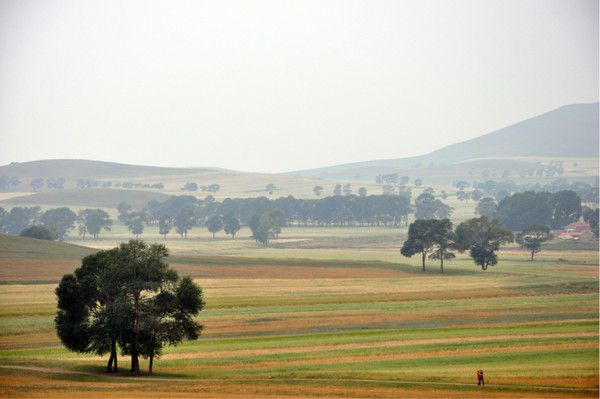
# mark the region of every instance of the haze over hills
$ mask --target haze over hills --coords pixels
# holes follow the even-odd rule
[[[321,168],[289,172],[288,175],[340,179],[371,179],[378,174],[389,173],[425,168],[442,168],[449,172],[447,165],[455,165],[475,160],[479,160],[478,168],[485,167],[497,168],[498,159],[517,158],[524,168],[542,158],[598,158],[599,103],[567,105],[464,142],[453,144],[421,156],[405,158],[369,161],[337,165]],[[489,165],[481,165],[481,158],[495,160]]]
[[[200,172],[207,172],[221,170],[216,168],[183,168],[163,167],[136,165],[91,160],[73,159],[53,159],[51,160],[41,160],[26,162],[15,162],[8,165],[0,166],[0,175],[13,175],[21,177],[40,177],[44,178],[61,176],[67,179],[74,178],[127,178],[143,176],[166,176],[190,174]]]

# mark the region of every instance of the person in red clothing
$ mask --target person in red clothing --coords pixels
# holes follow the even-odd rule
[[[481,369],[477,371],[477,375],[478,385],[485,385],[483,369],[482,371]]]

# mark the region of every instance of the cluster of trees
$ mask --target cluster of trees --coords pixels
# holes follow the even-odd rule
[[[95,179],[78,179],[76,183],[76,187],[79,189],[93,188],[100,187],[107,188],[112,187],[112,182],[108,181],[99,181]]]
[[[486,271],[489,266],[497,264],[497,252],[502,244],[509,243],[514,240],[513,232],[501,226],[497,220],[491,220],[485,217],[471,219],[461,223],[453,231],[450,219],[426,219],[414,221],[409,227],[408,236],[401,249],[401,255],[410,257],[416,254],[421,254],[422,262],[422,270],[426,271],[426,259],[439,259],[441,271],[443,272],[444,260],[455,258],[453,250],[461,252],[469,251],[469,254],[476,264]]]
[[[465,188],[469,187],[469,183],[465,181],[455,182],[457,189],[457,198],[461,200],[467,200],[471,199],[477,201],[484,197],[490,197],[494,199],[498,202],[507,197],[515,193],[530,191],[544,191],[552,193],[568,190],[574,191],[585,203],[598,204],[599,193],[598,189],[598,185],[593,186],[583,182],[573,182],[569,183],[566,179],[561,178],[544,185],[538,183],[534,183],[519,185],[510,180],[502,181],[487,180],[483,182],[472,182],[473,191],[469,192],[464,192]]]
[[[34,238],[55,239],[64,239],[68,232],[77,224],[79,234],[84,237],[88,233],[97,239],[101,230],[110,230],[112,221],[107,213],[101,209],[88,209],[80,210],[77,214],[67,207],[49,209],[43,212],[37,207],[14,207],[8,212],[0,207],[0,232],[15,235],[21,235]],[[42,228],[47,230],[47,234],[42,232]]]
[[[496,204],[495,200],[488,197],[481,199],[476,208],[476,213],[489,218],[497,218],[504,226],[513,230],[521,230],[528,226],[535,225],[545,225],[555,229],[560,229],[572,222],[578,221],[582,214],[582,200],[574,191],[565,190],[554,193],[528,191],[521,193],[516,193],[506,197]]]
[[[198,184],[194,182],[188,182],[184,184],[184,186],[180,189],[183,191],[196,191],[200,188],[203,192],[210,192],[214,193],[219,191],[221,187],[219,184],[213,184],[201,186],[199,187]]]
[[[164,189],[164,185],[162,182],[154,183],[142,183],[126,181],[121,183],[119,182],[115,183],[115,187],[120,187],[128,189],[136,188],[149,189]]]
[[[157,244],[150,245],[138,240],[132,240],[110,250],[100,251],[83,259],[82,265],[71,274],[64,275],[56,291],[58,307],[55,323],[57,334],[67,349],[80,353],[111,354],[106,367],[109,372],[118,371],[118,348],[122,355],[131,355],[131,372],[140,373],[139,356],[149,359],[149,374],[153,373],[153,361],[159,357],[163,348],[168,345],[176,345],[185,339],[197,340],[203,328],[194,318],[205,307],[202,291],[189,277],[180,278],[177,272],[169,267],[165,260],[169,253],[165,246]]]
[[[253,214],[269,210],[278,210],[282,212],[286,225],[340,226],[391,225],[397,226],[407,221],[408,216],[412,211],[409,198],[404,196],[362,196],[349,195],[328,197],[313,200],[297,199],[291,196],[270,200],[266,197],[238,199],[226,199],[221,202],[216,201],[210,195],[202,201],[192,196],[177,196],[163,202],[150,201],[145,209],[149,223],[159,223],[161,219],[168,219],[179,226],[179,234],[189,230],[194,226],[202,225],[212,215],[225,215],[232,214],[244,225],[248,225]]]
[[[334,186],[333,193],[334,196],[339,196],[344,195],[348,196],[353,194],[352,185],[347,183],[343,185],[337,184]],[[321,185],[316,185],[313,189],[315,196],[320,197],[322,194],[324,189]],[[361,187],[357,190],[357,194],[362,197],[365,197],[367,194],[367,190],[365,187]]]
[[[11,191],[16,190],[20,183],[20,178],[16,176],[1,175],[0,178],[0,191]]]

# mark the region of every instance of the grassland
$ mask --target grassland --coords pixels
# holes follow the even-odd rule
[[[60,345],[53,328],[55,300],[53,291],[62,274],[77,266],[77,258],[91,251],[78,246],[34,241],[0,237],[0,315],[0,397],[313,397],[598,397],[598,249],[547,249],[533,262],[528,262],[526,253],[516,248],[504,248],[500,254],[500,264],[487,272],[480,271],[464,255],[449,263],[443,275],[434,263],[422,274],[417,259],[400,258],[397,247],[404,231],[392,229],[334,229],[330,230],[288,229],[287,239],[265,250],[248,240],[211,239],[208,233],[190,240],[167,240],[167,245],[175,247],[170,263],[181,273],[192,275],[204,289],[207,306],[200,318],[205,328],[201,339],[168,349],[155,366],[156,375],[133,378],[125,371],[113,376],[103,373],[106,358],[70,353]],[[483,389],[474,384],[474,371],[480,367],[486,371],[488,385]],[[98,246],[113,245],[126,232],[112,231],[113,236],[97,242]],[[128,358],[120,358],[122,368],[126,371]]]

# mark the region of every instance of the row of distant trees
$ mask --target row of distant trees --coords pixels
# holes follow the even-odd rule
[[[272,221],[267,238],[277,234],[277,230],[289,225],[322,226],[394,226],[407,225],[409,216],[414,213],[414,219],[450,219],[452,208],[425,191],[411,204],[409,196],[400,195],[344,196],[335,196],[318,199],[297,199],[290,196],[272,200],[266,198],[226,199],[220,202],[209,196],[203,200],[190,196],[174,196],[163,202],[151,201],[142,209],[136,210],[124,201],[117,206],[118,218],[136,236],[142,234],[146,225],[158,226],[160,234],[166,237],[173,229],[185,238],[192,228],[204,225],[213,235],[222,230],[234,238],[241,225],[251,226],[257,215],[269,214],[268,219]],[[580,199],[574,191],[566,190],[555,193],[541,192],[516,193],[497,203],[490,197],[483,198],[477,205],[476,212],[490,219],[498,219],[502,226],[515,231],[520,231],[531,225],[545,225],[553,229],[560,229],[583,216],[592,226],[597,209],[583,208]],[[14,207],[9,212],[0,207],[0,231],[18,236],[25,228],[35,225],[46,227],[61,240],[76,224],[79,235],[97,238],[101,231],[110,229],[113,222],[107,212],[101,209],[84,209],[76,213],[66,207],[50,209],[42,213],[39,207]]]
[[[34,207],[12,207],[9,212],[0,207],[0,232],[15,235],[21,234],[35,238],[56,239],[64,239],[67,234],[71,230],[77,225],[77,229],[79,234],[84,237],[88,234],[97,239],[102,230],[110,230],[112,222],[108,213],[101,209],[85,209],[81,210],[76,213],[67,207],[53,208],[42,212],[40,207]],[[38,228],[26,232],[33,227]]]
[[[123,182],[115,182],[103,180],[89,179],[78,179],[76,182],[76,187],[80,189],[91,188],[110,188],[114,187],[118,188],[137,189],[164,189],[164,185],[162,182],[152,183],[147,183],[127,181]],[[32,178],[30,182],[30,186],[32,190],[37,191],[41,190],[45,187],[49,189],[64,189],[64,185],[66,180],[64,177],[52,177],[47,179],[41,178]],[[0,178],[0,191],[11,191],[16,190],[21,183],[21,179],[16,176],[1,175]]]
[[[197,183],[193,182],[187,182],[182,186],[181,190],[184,191],[198,191],[198,189],[201,189],[201,191],[215,193],[219,191],[221,187],[220,185],[215,183],[207,185],[199,186]]]

